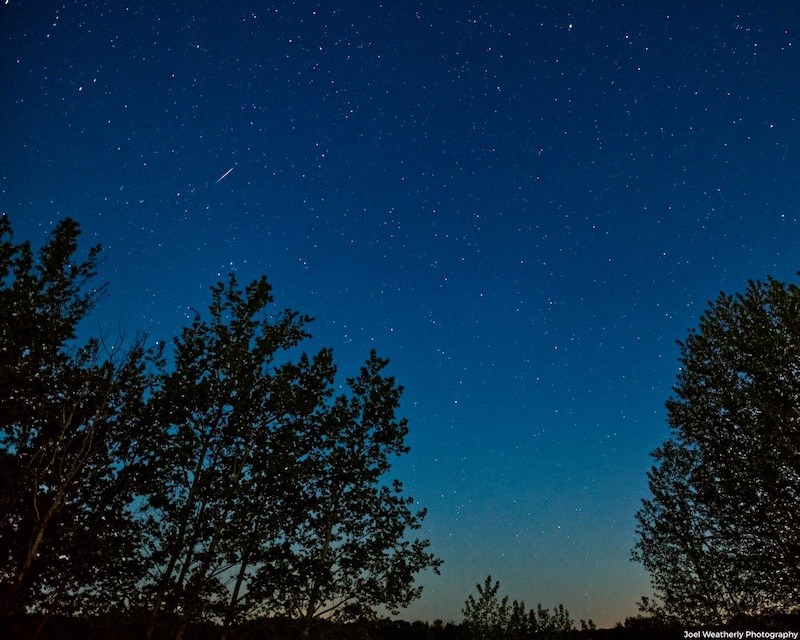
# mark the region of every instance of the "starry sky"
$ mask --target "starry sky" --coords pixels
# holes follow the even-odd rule
[[[393,467],[411,495],[430,510],[423,531],[444,563],[441,576],[422,574],[423,597],[402,614],[403,619],[461,621],[464,600],[489,573],[513,599],[550,607],[562,602],[573,615],[607,627],[635,613],[638,597],[650,594],[648,575],[629,559],[639,501],[647,495],[648,454],[668,436],[664,406],[679,367],[677,345],[719,291],[739,292],[750,278],[793,280],[800,263],[799,5],[795,2],[447,1],[257,2],[253,1],[67,2],[4,0],[0,16],[0,210],[10,216],[17,238],[40,244],[58,220],[70,215],[82,224],[85,242],[105,245],[102,275],[112,289],[93,319],[102,330],[149,331],[154,340],[169,340],[210,302],[208,287],[234,271],[242,283],[266,273],[280,306],[315,316],[309,350],[331,345],[342,375],[352,375],[374,347],[405,389],[401,414],[409,417],[411,453]]]

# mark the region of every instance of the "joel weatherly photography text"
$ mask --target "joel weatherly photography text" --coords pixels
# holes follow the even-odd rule
[[[685,630],[682,637],[687,639],[702,638],[710,638],[740,640],[755,639],[784,640],[797,640],[800,635],[800,632],[792,631],[729,631],[707,630]]]

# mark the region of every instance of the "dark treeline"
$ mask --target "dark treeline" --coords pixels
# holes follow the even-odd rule
[[[432,623],[382,619],[373,621],[365,620],[348,623],[319,622],[308,635],[312,640],[472,640],[476,638],[464,624],[436,621]],[[44,640],[139,640],[146,632],[147,623],[122,623],[118,620],[69,618],[56,618],[49,621],[46,630],[39,636]],[[186,636],[195,640],[260,640],[266,638],[273,640],[295,640],[302,632],[296,621],[288,618],[267,618],[242,623],[232,630],[225,631],[222,627],[213,623],[191,624],[187,626]],[[634,620],[630,626],[620,625],[615,629],[573,630],[565,633],[513,637],[507,636],[502,640],[565,640],[569,639],[624,640],[637,640],[642,637],[657,640],[680,637],[675,629],[659,629],[650,624],[639,624]],[[29,616],[15,621],[8,628],[8,638],[23,640],[34,637],[42,620],[39,616]]]
[[[322,622],[313,629],[309,637],[313,640],[477,640],[463,623],[436,621],[432,623],[382,619],[347,623]],[[573,629],[565,633],[547,633],[525,636],[488,636],[485,640],[676,640],[684,638],[684,627],[662,625],[647,617],[636,616],[609,629]],[[146,625],[133,623],[122,624],[118,620],[59,618],[51,621],[42,640],[138,640],[146,632]],[[301,633],[296,621],[286,618],[267,618],[243,623],[225,637],[223,628],[212,623],[188,625],[187,636],[195,640],[220,640],[224,637],[234,640],[294,640]],[[800,615],[779,615],[766,618],[742,618],[724,628],[730,630],[751,630],[796,631],[800,626]],[[6,638],[24,640],[34,636],[41,620],[35,616],[16,621],[7,631]]]

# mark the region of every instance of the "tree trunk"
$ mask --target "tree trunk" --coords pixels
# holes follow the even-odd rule
[[[152,640],[157,620],[162,608],[169,582],[179,558],[182,554],[185,546],[185,539],[191,514],[191,510],[194,505],[195,497],[198,490],[199,480],[202,470],[202,466],[210,444],[210,437],[211,429],[206,435],[201,453],[194,471],[194,477],[186,502],[182,511],[174,550],[170,557],[167,568],[164,573],[156,595],[146,633],[146,640]]]
[[[318,578],[315,577],[309,598],[306,611],[303,619],[301,633],[304,638],[309,637],[311,627],[313,623],[317,602],[321,597],[320,591],[321,589]],[[331,516],[326,524],[325,539],[322,551],[319,560],[319,565],[322,566],[325,562],[330,549],[330,545],[332,538],[332,533],[334,525],[334,521]]]

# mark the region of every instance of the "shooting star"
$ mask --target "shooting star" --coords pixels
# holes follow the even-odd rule
[[[233,171],[234,167],[232,167],[226,171],[215,183],[216,184],[217,184],[225,178]]]

